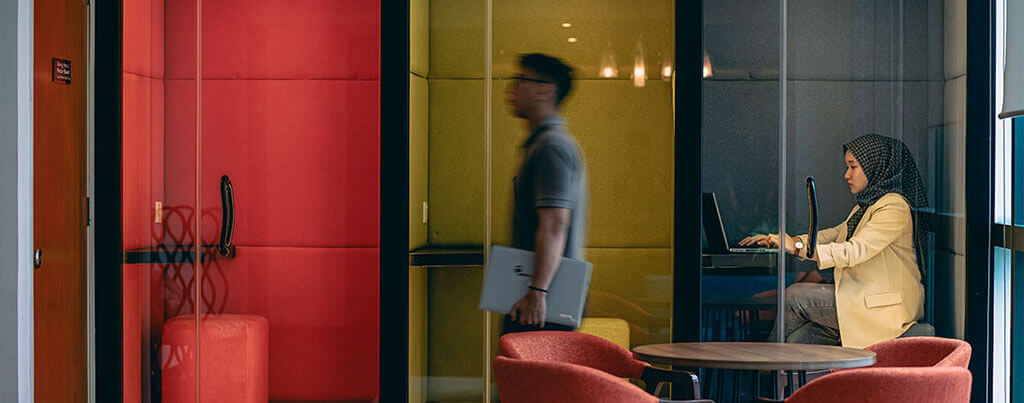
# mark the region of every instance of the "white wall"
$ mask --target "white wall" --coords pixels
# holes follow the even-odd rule
[[[32,351],[32,271],[30,256],[32,248],[32,66],[33,0],[0,0],[0,402],[31,402],[33,382]]]

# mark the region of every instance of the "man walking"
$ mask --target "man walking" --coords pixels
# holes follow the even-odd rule
[[[513,247],[535,251],[535,269],[528,291],[514,306],[505,319],[503,333],[538,330],[573,330],[572,326],[545,322],[547,291],[562,257],[582,260],[582,248],[586,225],[586,210],[588,198],[585,161],[578,145],[566,127],[565,119],[560,115],[560,107],[572,88],[572,68],[556,58],[541,54],[528,54],[520,57],[520,74],[514,78],[507,92],[507,101],[514,115],[523,120],[530,134],[523,144],[523,156],[514,184]]]

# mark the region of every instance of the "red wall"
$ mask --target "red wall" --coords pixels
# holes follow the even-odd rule
[[[204,266],[204,312],[261,315],[269,320],[269,390],[271,399],[322,400],[372,400],[378,396],[379,90],[379,1],[297,0],[203,0],[200,190],[203,243],[216,244],[220,225],[219,179],[227,173],[234,184],[236,209],[234,239],[238,257]],[[132,102],[125,100],[125,247],[152,244],[153,236],[129,240],[129,232],[142,234],[152,229],[129,227],[152,213],[152,200],[163,200],[166,206],[188,206],[195,203],[196,159],[195,2],[143,1],[161,12],[132,12],[125,1],[125,71],[132,65],[130,53],[155,53],[152,48],[161,47],[161,57],[144,56],[154,77],[148,83],[163,109],[129,118]],[[160,19],[161,35],[146,42],[153,47],[129,46],[128,31],[135,19]],[[181,222],[169,220],[161,235],[190,233]],[[130,124],[149,124],[151,132],[135,131],[140,138],[128,139]],[[126,341],[129,331],[128,312],[137,315],[142,311],[126,303]],[[136,347],[126,345],[126,393],[130,379],[128,350]],[[145,158],[150,170],[127,169]],[[136,188],[159,188],[160,192],[137,194]],[[182,267],[184,278],[191,277],[191,267]],[[127,77],[124,94],[130,95]],[[126,281],[126,302],[131,291]]]

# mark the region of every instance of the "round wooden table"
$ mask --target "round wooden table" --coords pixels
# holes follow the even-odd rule
[[[873,365],[877,360],[874,352],[859,349],[830,346],[789,343],[723,342],[696,342],[694,343],[676,343],[639,346],[633,349],[634,356],[639,360],[657,364],[690,367],[762,371],[785,371],[789,379],[788,385],[800,385],[806,383],[806,371],[863,367]],[[759,383],[755,377],[754,394],[759,395]],[[799,384],[793,382],[793,371],[799,374]],[[778,394],[773,381],[773,394],[778,398]],[[787,396],[796,389],[788,387]]]

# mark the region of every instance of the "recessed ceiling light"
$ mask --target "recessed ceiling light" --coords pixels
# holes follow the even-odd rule
[[[571,23],[566,22],[561,24],[561,26],[564,28],[569,28],[573,25]]]
[[[568,38],[568,42],[571,43],[575,43],[577,42],[577,38],[573,37],[569,37],[571,38]]]

